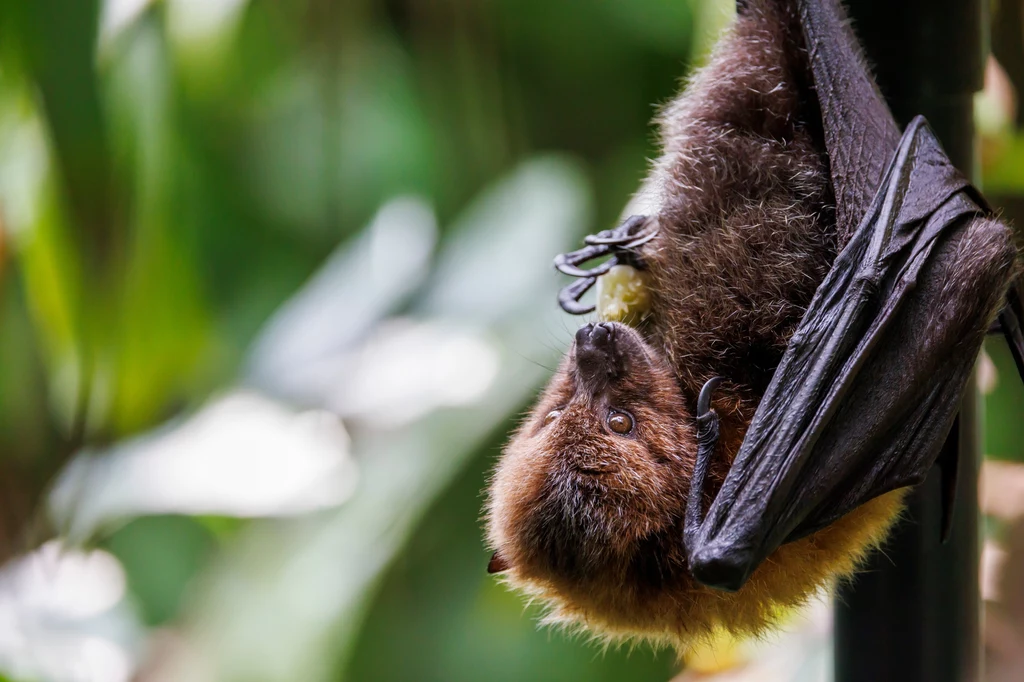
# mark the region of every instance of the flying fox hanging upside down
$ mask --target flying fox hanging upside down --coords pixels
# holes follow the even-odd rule
[[[991,218],[982,197],[954,170],[921,118],[901,136],[865,67],[838,0],[748,0],[702,70],[659,116],[663,151],[620,227],[588,238],[585,249],[555,259],[559,270],[579,278],[559,299],[568,312],[590,312],[578,299],[600,276],[612,295],[606,314],[635,324],[607,321],[581,327],[562,365],[504,451],[491,481],[487,506],[487,537],[495,552],[488,569],[548,605],[551,621],[581,625],[611,639],[637,636],[685,646],[717,631],[756,635],[772,625],[781,614],[854,571],[864,556],[881,542],[898,516],[905,488],[924,480],[950,427],[982,339],[997,318],[1021,364],[1020,301],[1010,284],[1017,274],[1017,254],[1008,228]],[[603,254],[613,258],[590,271],[579,266]]]

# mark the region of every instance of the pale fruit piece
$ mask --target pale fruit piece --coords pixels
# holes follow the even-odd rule
[[[601,320],[607,322],[620,322],[626,324],[637,324],[648,314],[651,305],[647,274],[631,266],[625,265],[617,265],[597,279],[597,297],[596,310]]]

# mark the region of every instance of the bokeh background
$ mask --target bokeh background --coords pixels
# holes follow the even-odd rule
[[[581,323],[557,311],[552,255],[575,247],[582,235],[612,226],[656,151],[651,115],[702,57],[733,10],[726,0],[0,0],[0,555],[21,555],[0,567],[0,681],[148,682],[668,680],[681,670],[672,652],[609,648],[536,625],[540,613],[488,577],[479,516],[486,476],[509,432]],[[989,680],[1024,679],[1024,445],[1020,442],[1024,395],[1001,341],[993,341],[979,364],[986,408],[984,489],[987,541],[983,564]],[[1024,143],[1015,85],[1024,86],[1020,3],[993,4],[994,52],[977,105],[982,183],[1007,218],[1024,217]],[[685,679],[718,668],[725,679],[820,680],[828,671],[828,608],[823,605],[793,620],[793,632],[770,643],[692,659]]]

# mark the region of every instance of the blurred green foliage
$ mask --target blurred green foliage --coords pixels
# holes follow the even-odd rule
[[[464,218],[473,201],[528,160],[556,151],[572,208],[574,238],[612,224],[657,149],[650,120],[729,16],[726,0],[450,0],[428,3],[405,0],[218,0],[205,3],[182,0],[1,0],[0,5],[0,370],[0,470],[38,502],[46,482],[82,444],[106,444],[155,426],[244,379],[246,353],[262,326],[340,246],[349,245],[385,202],[402,195],[424,196],[437,212],[442,252],[460,239],[459,228],[479,230],[500,220],[478,212]],[[319,680],[665,680],[677,666],[671,654],[596,648],[564,633],[536,628],[538,614],[486,576],[479,518],[484,477],[542,369],[500,401],[481,411],[434,416],[392,441],[354,436],[371,487],[391,474],[373,456],[402,446],[409,457],[430,451],[422,487],[397,488],[407,509],[381,509],[380,557],[351,604],[333,611],[316,633]],[[298,540],[361,525],[376,501],[360,492],[338,515],[282,523],[160,516],[135,519],[101,540],[126,570],[131,599],[144,625],[189,629],[217,585],[246,585],[237,548],[263,543],[278,555],[253,569],[258,576],[289,576],[287,559],[300,553]],[[1022,459],[1015,421],[1023,398],[1015,382],[1000,382],[988,409],[988,450],[1002,458]],[[498,337],[526,328],[557,356],[569,321],[533,321],[528,308],[500,317],[460,312]],[[437,261],[422,298],[401,302],[398,311],[422,317],[458,308],[443,282],[461,267],[458,253]],[[1011,133],[987,179],[1004,193],[1021,192],[1024,146]],[[222,614],[222,621],[287,618],[262,608],[264,594],[251,588],[252,611]],[[488,254],[495,269],[520,267],[504,250]],[[1001,375],[1012,376],[1007,354],[991,347]],[[551,274],[544,295],[551,298],[561,282]],[[341,549],[338,565],[362,566]],[[275,652],[251,650],[256,666]]]
[[[114,532],[105,542],[105,546],[121,563],[128,579],[128,587],[144,624],[151,626],[167,625],[178,615],[187,587],[192,579],[209,560],[215,541],[213,534],[199,521],[183,516],[150,516],[134,519]]]
[[[335,2],[324,0],[190,3],[181,1],[7,0],[0,7],[0,190],[3,230],[0,408],[0,461],[9,477],[27,477],[36,503],[46,480],[82,443],[103,444],[152,427],[238,380],[246,350],[270,314],[295,292],[335,247],[346,242],[392,197],[411,193],[430,198],[447,243],[446,228],[482,190],[537,153],[559,151],[576,158],[598,213],[574,227],[575,237],[613,221],[653,155],[652,104],[669,98],[688,63],[727,16],[726,3],[603,0],[599,2]],[[350,647],[351,679],[551,679],[666,678],[673,661],[611,651],[603,656],[563,635],[538,630],[519,602],[485,576],[478,517],[483,477],[511,421],[498,418],[486,445],[458,464],[455,484],[439,478],[420,530],[384,576],[366,627]],[[169,625],[181,618],[190,584],[248,525],[156,517],[134,520],[102,541],[125,567],[131,595],[144,624]],[[331,666],[343,676],[348,653]]]

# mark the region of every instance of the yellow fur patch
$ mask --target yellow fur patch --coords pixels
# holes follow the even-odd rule
[[[674,590],[667,590],[653,599],[631,594],[627,585],[611,585],[599,590],[580,590],[573,586],[526,578],[514,568],[505,576],[510,584],[547,605],[549,610],[544,622],[590,633],[607,642],[645,640],[656,645],[672,645],[683,656],[715,645],[725,635],[740,639],[761,636],[824,589],[831,589],[841,580],[850,578],[869,553],[882,544],[903,509],[904,488],[871,500],[817,533],[782,546],[766,559],[741,589],[734,593],[715,590],[693,582]]]

